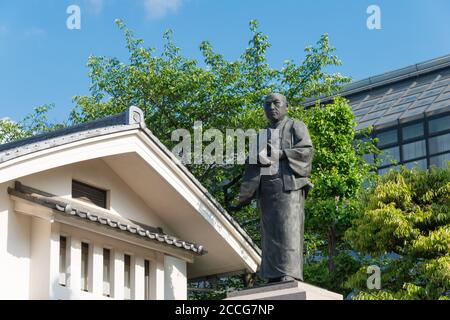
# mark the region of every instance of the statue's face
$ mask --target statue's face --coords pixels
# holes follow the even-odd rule
[[[283,119],[285,116],[287,112],[287,103],[286,99],[283,95],[279,94],[271,94],[265,98],[264,108],[266,116],[271,123],[275,123]]]

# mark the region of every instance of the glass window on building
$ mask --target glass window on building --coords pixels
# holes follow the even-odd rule
[[[363,158],[366,162],[370,164],[374,164],[374,155],[372,154],[365,154],[364,153]]]
[[[429,129],[429,133],[431,134],[443,131],[450,129],[450,115],[448,115],[444,117],[431,120],[430,119],[428,123]]]
[[[384,132],[377,133],[377,137],[379,141],[378,141],[377,145],[380,147],[389,145],[398,142],[398,136],[397,129],[393,129],[395,130],[384,131]]]
[[[443,168],[447,168],[448,163],[450,160],[450,153],[445,153],[447,154],[443,154],[436,156],[430,158],[430,166],[434,166]]]
[[[400,154],[399,145],[394,147],[381,150],[381,154],[379,156],[381,161],[380,162],[379,166],[384,166],[397,163],[400,162]]]
[[[402,145],[403,151],[403,161],[406,161],[426,156],[426,145],[425,140],[422,140],[414,142]]]
[[[388,173],[392,170],[396,170],[395,171],[399,170],[399,167],[397,166],[389,166],[391,167],[382,168],[384,169],[379,169],[378,172],[379,175],[383,175]]]
[[[422,122],[420,123],[418,123],[410,125],[403,127],[402,132],[402,134],[403,140],[407,140],[416,138],[421,137],[424,135],[424,126]]]
[[[427,160],[425,159],[420,159],[422,160],[418,160],[410,162],[403,164],[409,169],[411,169],[416,168],[422,170],[426,170],[427,168]]]
[[[448,151],[450,151],[450,133],[444,135],[433,137],[429,139],[429,146],[430,154],[434,154],[443,152]]]

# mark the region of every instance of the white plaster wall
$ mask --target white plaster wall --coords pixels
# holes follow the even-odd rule
[[[29,299],[29,281],[30,259],[30,217],[16,214],[12,211],[12,203],[7,193],[7,189],[11,184],[5,183],[0,185],[0,284],[1,288],[0,293],[0,299]]]
[[[13,202],[9,197],[7,190],[8,186],[12,187],[14,182],[0,184],[0,299],[44,299],[49,298],[49,262],[50,226],[48,222],[13,212]],[[165,232],[171,233],[169,228],[120,178],[103,160],[99,159],[53,169],[18,179],[24,184],[63,197],[71,198],[72,178],[109,191],[110,209],[112,213],[149,225],[163,228]],[[55,290],[53,298],[85,298],[93,295],[84,293],[69,293],[67,288],[60,287]],[[109,241],[105,238],[94,238],[96,242],[102,244],[117,244],[116,241]],[[32,258],[32,245],[35,253],[40,252]],[[100,294],[97,298],[103,298]],[[32,280],[33,285],[29,286]],[[42,247],[40,251],[37,247]],[[32,268],[35,272],[31,273]],[[42,277],[37,276],[39,273]]]
[[[63,197],[71,198],[72,179],[109,191],[110,212],[129,219],[151,226],[158,227],[162,227],[166,233],[172,233],[169,226],[149,207],[145,203],[140,197],[136,195],[120,177],[101,159],[96,159],[62,167],[27,176],[19,179],[23,184]]]
[[[166,255],[164,258],[164,264],[165,286],[164,292],[165,294],[165,300],[187,300],[187,277],[186,262],[176,258]]]
[[[48,299],[50,294],[49,290],[50,276],[50,247],[51,227],[51,223],[40,218],[32,217],[31,238],[31,245],[30,280],[30,299]]]

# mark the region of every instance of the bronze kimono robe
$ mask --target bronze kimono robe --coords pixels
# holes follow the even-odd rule
[[[264,278],[277,278],[285,275],[290,276],[299,280],[303,280],[303,253],[304,231],[304,202],[308,191],[312,186],[308,179],[312,169],[313,147],[307,128],[302,121],[292,120],[287,117],[273,128],[280,129],[280,148],[285,156],[279,163],[278,172],[273,175],[267,175],[261,174],[261,167],[257,165],[247,165],[241,188],[239,203],[247,203],[253,198],[257,198],[261,214],[262,250],[262,260],[260,275]]]

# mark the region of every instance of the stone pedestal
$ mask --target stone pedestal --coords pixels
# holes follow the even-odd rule
[[[257,287],[228,293],[226,300],[343,300],[343,296],[339,294],[305,283],[296,281],[286,281],[288,282],[275,283]]]

